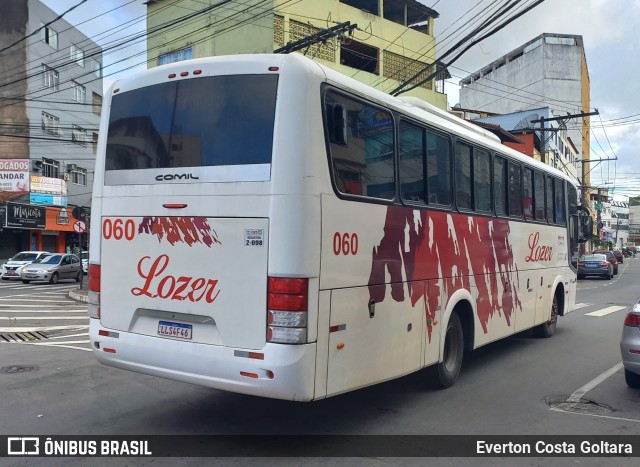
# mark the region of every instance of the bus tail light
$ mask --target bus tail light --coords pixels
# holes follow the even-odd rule
[[[307,339],[308,295],[308,279],[268,277],[267,317],[267,342],[298,344],[305,343]]]
[[[99,319],[100,317],[100,284],[101,268],[100,264],[90,263],[88,269],[89,280],[88,281],[88,311],[89,317]]]

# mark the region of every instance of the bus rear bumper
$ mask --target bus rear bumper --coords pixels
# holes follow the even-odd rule
[[[290,345],[266,343],[263,349],[251,350],[203,344],[105,329],[97,319],[90,319],[90,340],[93,353],[100,363],[117,368],[232,392],[271,398],[300,401],[310,401],[314,399],[316,344]],[[109,331],[110,336],[99,335],[99,330]]]

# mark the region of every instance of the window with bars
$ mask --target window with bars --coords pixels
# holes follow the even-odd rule
[[[54,69],[42,63],[42,73],[43,85],[48,88],[52,88],[57,91],[59,88],[59,73]]]
[[[87,186],[87,169],[77,167],[70,172],[70,178],[72,183],[78,185]]]
[[[41,40],[52,47],[57,50],[58,48],[58,35],[56,31],[49,27],[44,25],[42,22],[41,25],[39,35]]]
[[[87,130],[79,126],[74,124],[72,127],[72,140],[73,142],[82,146],[86,146],[86,142]]]
[[[97,115],[101,115],[102,97],[99,93],[92,92],[92,112]]]
[[[73,100],[80,103],[85,103],[86,99],[86,88],[78,83],[74,81],[73,84]]]
[[[42,176],[52,178],[59,178],[60,170],[60,162],[52,159],[44,158],[42,160]]]
[[[70,48],[70,59],[80,66],[84,67],[84,50],[79,47],[75,45],[71,45]]]
[[[42,114],[42,129],[45,133],[56,136],[60,135],[59,125],[60,121],[58,117],[43,111]]]
[[[100,62],[99,61],[95,59],[91,59],[91,69],[93,74],[98,78],[102,78],[102,66]]]

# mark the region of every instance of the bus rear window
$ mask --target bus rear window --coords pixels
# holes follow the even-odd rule
[[[235,75],[197,78],[163,83],[137,89],[113,96],[110,113],[105,166],[107,171],[260,164],[271,164],[277,83],[278,75]]]

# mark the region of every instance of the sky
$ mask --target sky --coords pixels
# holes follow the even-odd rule
[[[640,196],[640,162],[637,154],[640,138],[640,85],[637,78],[640,74],[640,35],[637,29],[640,24],[640,0],[547,0],[494,35],[473,46],[449,68],[453,79],[447,81],[445,89],[450,107],[458,103],[458,81],[543,33],[582,35],[591,85],[591,107],[598,109],[600,115],[592,118],[591,159],[618,159],[597,164],[592,163],[591,186],[603,185],[616,195]],[[78,26],[81,31],[103,46],[117,37],[127,36],[144,31],[146,7],[141,0],[88,0],[64,17],[72,24],[85,23]],[[418,0],[440,14],[435,21],[435,30],[438,52],[446,51],[452,43],[451,33],[484,8],[488,8],[497,0]],[[105,84],[131,71],[131,67],[145,68],[144,40],[132,41],[129,47],[106,52],[104,56]],[[42,0],[59,15],[82,0]],[[210,4],[209,0],[203,0],[203,6]]]

